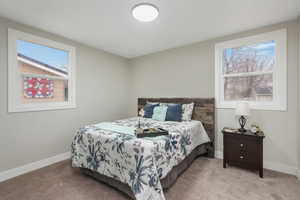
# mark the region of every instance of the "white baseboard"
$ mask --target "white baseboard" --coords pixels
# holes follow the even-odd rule
[[[272,162],[266,161],[264,161],[264,167],[265,169],[269,169],[275,171],[276,171],[293,175],[296,175],[300,180],[300,170],[298,170],[298,168],[294,166],[284,165],[286,164]],[[219,151],[216,151],[215,154],[215,158],[222,159],[223,159],[223,152]]]
[[[7,170],[7,171],[0,172],[0,182],[10,179],[23,174],[39,169],[50,165],[56,163],[70,158],[70,152],[66,152],[58,155],[41,160],[31,163],[15,168]]]
[[[215,151],[215,158],[222,159],[223,159],[223,152],[219,151]]]
[[[297,171],[298,171],[297,167],[283,164],[282,163],[278,163],[266,161],[264,161],[264,167],[265,169],[269,169],[271,170],[280,172],[293,175],[297,176]]]

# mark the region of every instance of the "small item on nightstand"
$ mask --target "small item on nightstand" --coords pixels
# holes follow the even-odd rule
[[[250,131],[255,134],[259,132],[261,132],[260,127],[256,124],[252,124],[251,127]]]
[[[224,127],[222,131],[233,133],[237,133],[238,131],[238,129],[226,127]]]

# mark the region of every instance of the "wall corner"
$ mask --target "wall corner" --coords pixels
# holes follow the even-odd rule
[[[298,23],[298,121],[300,124],[300,77],[299,79],[300,75],[300,14],[297,19]],[[298,124],[298,167],[297,176],[300,181],[300,127]]]

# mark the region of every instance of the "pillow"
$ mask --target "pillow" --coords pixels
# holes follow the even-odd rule
[[[153,111],[152,119],[160,121],[165,121],[168,108],[167,106],[156,106]]]
[[[141,109],[140,110],[138,114],[138,116],[144,117],[144,109],[143,108]]]
[[[142,117],[148,118],[152,118],[153,113],[153,109],[160,104],[146,104],[143,109],[144,111],[144,116]]]
[[[166,121],[181,121],[182,111],[182,105],[180,104],[169,104],[168,107],[166,117]]]
[[[192,116],[194,107],[194,103],[189,103],[191,104],[183,104],[182,107],[182,121],[191,121]]]

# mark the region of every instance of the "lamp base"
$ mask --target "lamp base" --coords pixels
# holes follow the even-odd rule
[[[239,132],[243,133],[247,131],[247,130],[243,128],[239,128],[239,130],[238,128]]]
[[[246,129],[244,128],[246,124],[247,120],[244,116],[241,116],[239,119],[239,121],[241,128],[239,128],[239,132],[243,132],[242,133],[246,132]]]

